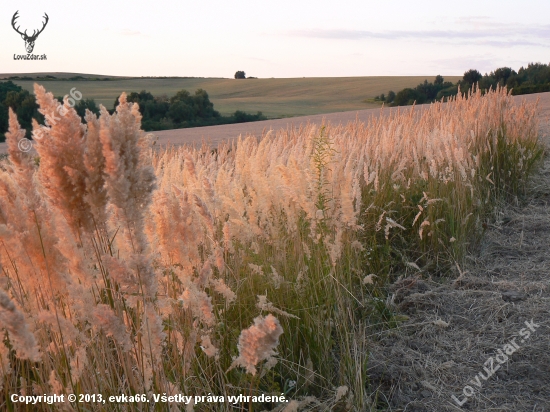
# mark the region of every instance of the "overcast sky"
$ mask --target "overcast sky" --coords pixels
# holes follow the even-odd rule
[[[310,77],[400,75],[460,75],[472,67],[484,73],[504,65],[516,69],[530,62],[550,63],[550,0],[525,0],[401,1],[341,0],[337,3],[323,0],[253,0],[224,1],[220,0],[96,1],[70,1],[2,0],[0,11],[0,73],[54,71],[116,75],[155,76],[232,77],[237,70],[244,70],[249,77]],[[14,61],[14,54],[26,54],[23,40],[11,27],[12,16],[18,9],[20,17],[18,23],[30,33],[41,27],[43,12],[47,13],[51,21],[38,37],[33,54],[47,54],[47,61]]]

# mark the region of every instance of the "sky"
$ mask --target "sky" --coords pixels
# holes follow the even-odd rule
[[[128,76],[232,77],[237,70],[245,71],[246,75],[263,78],[425,75],[461,75],[470,68],[484,73],[506,66],[517,70],[531,62],[550,63],[550,0],[525,0],[401,1],[341,0],[337,3],[323,0],[238,0],[193,0],[125,1],[121,0],[71,1],[2,0],[0,7],[0,73],[53,72],[71,72]],[[20,31],[27,29],[29,34],[41,27],[44,13],[49,15],[48,25],[37,38],[33,54],[46,54],[48,60],[38,61],[14,60],[14,55],[26,54],[24,42],[11,26],[12,17],[18,10]]]

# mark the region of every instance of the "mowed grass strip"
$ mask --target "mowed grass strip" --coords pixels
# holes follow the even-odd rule
[[[260,111],[269,118],[288,117],[365,109],[380,107],[379,103],[367,101],[382,93],[386,94],[390,89],[396,92],[407,87],[414,87],[425,80],[433,81],[435,76],[394,76],[352,77],[308,78],[234,79],[206,78],[158,79],[139,79],[100,81],[52,81],[42,82],[56,96],[66,95],[75,86],[87,98],[93,99],[111,109],[116,99],[122,91],[128,92],[146,90],[157,96],[165,95],[171,98],[178,90],[185,89],[192,93],[200,88],[207,91],[214,106],[222,115],[227,115],[239,110],[253,113]],[[32,92],[34,81],[24,81],[16,80],[15,83]],[[457,82],[461,76],[444,76],[446,81]]]

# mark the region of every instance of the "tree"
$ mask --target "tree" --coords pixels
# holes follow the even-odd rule
[[[219,112],[215,111],[214,108],[213,103],[210,102],[209,97],[206,91],[202,89],[197,89],[193,97],[195,105],[197,109],[197,116],[204,119],[209,118],[216,117],[220,117]]]
[[[462,80],[470,85],[473,85],[477,83],[481,80],[482,76],[482,74],[478,71],[474,69],[470,69],[469,71],[465,72]]]
[[[437,75],[434,82],[435,85],[442,86],[444,82],[444,78],[440,75]]]
[[[418,101],[422,98],[421,97],[417,90],[410,88],[405,88],[397,93],[393,102],[394,105],[397,106],[411,105],[415,102],[422,103]]]
[[[180,123],[184,121],[194,120],[194,112],[193,107],[189,105],[182,101],[177,101],[171,105],[167,115],[176,123]]]
[[[510,76],[518,74],[515,71],[508,67],[501,67],[503,68],[499,68],[494,71],[493,76],[498,83],[502,85],[505,85],[510,77]]]
[[[479,82],[478,85],[479,85],[479,89],[483,91],[484,90],[496,89],[498,82],[499,81],[495,80],[494,73],[492,72],[489,74],[485,74]]]
[[[449,97],[457,95],[458,91],[458,86],[454,85],[450,82],[446,82],[443,86],[444,86],[437,94],[435,100],[441,101],[442,100],[447,100]]]
[[[425,80],[424,82],[419,84],[415,89],[417,93],[417,98],[415,99],[418,104],[422,104],[429,100],[433,100],[436,96],[439,90],[438,86]]]
[[[74,108],[79,116],[83,119],[84,119],[86,111],[86,110],[90,110],[93,113],[99,116],[100,111],[94,99],[83,99],[79,101],[78,102]]]
[[[394,100],[396,96],[396,93],[393,91],[389,91],[387,95],[386,100],[388,103],[392,103]]]
[[[235,79],[244,79],[246,78],[245,73],[244,71],[237,71],[235,74]]]
[[[238,110],[234,112],[233,117],[235,123],[240,123],[252,121],[262,120],[266,120],[265,116],[263,116],[262,112],[258,111],[257,114],[248,114],[245,112]]]

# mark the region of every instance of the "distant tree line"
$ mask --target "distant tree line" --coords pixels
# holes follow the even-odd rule
[[[138,103],[143,117],[142,122],[142,129],[146,131],[205,126],[249,122],[267,119],[259,110],[256,114],[249,114],[238,110],[229,116],[221,116],[219,112],[214,110],[214,106],[205,90],[199,88],[193,96],[186,90],[180,90],[170,98],[163,95],[155,97],[151,93],[144,90],[130,93],[127,97],[128,101]],[[115,102],[115,109],[118,104],[118,98]]]
[[[375,97],[374,101],[382,101],[391,106],[399,106],[428,103],[444,100],[452,96],[456,96],[459,92],[466,93],[476,84],[483,92],[501,86],[505,86],[512,91],[512,95],[518,95],[550,91],[550,66],[542,63],[529,63],[527,68],[521,67],[518,72],[508,67],[503,67],[484,75],[473,68],[464,73],[462,80],[454,84],[450,82],[445,82],[443,76],[437,75],[433,83],[426,80],[413,88],[406,88],[396,93],[392,90],[386,95],[382,94]]]
[[[406,88],[396,93],[392,91],[388,92],[387,97],[383,94],[375,97],[375,100],[387,102],[391,106],[397,106],[410,105],[414,103],[421,104],[443,99],[442,98],[457,94],[457,86],[450,82],[445,82],[443,76],[437,75],[433,83],[426,80],[414,88]]]
[[[205,90],[199,88],[193,96],[186,90],[179,90],[173,97],[159,96],[155,97],[151,93],[144,90],[138,93],[134,91],[127,96],[129,102],[135,102],[139,104],[142,121],[142,129],[147,131],[238,123],[265,120],[265,116],[259,111],[255,114],[249,114],[239,110],[228,116],[221,116],[219,112],[214,110],[214,106]],[[0,142],[5,141],[5,134],[9,128],[8,108],[11,107],[15,112],[22,127],[27,130],[27,137],[31,136],[33,118],[37,119],[39,123],[43,123],[44,118],[39,112],[34,95],[11,81],[0,82]],[[76,112],[84,119],[86,109],[99,115],[99,105],[92,99],[81,99],[75,106]],[[62,101],[64,97],[57,97],[57,101]],[[115,109],[118,104],[118,98],[115,102]]]

